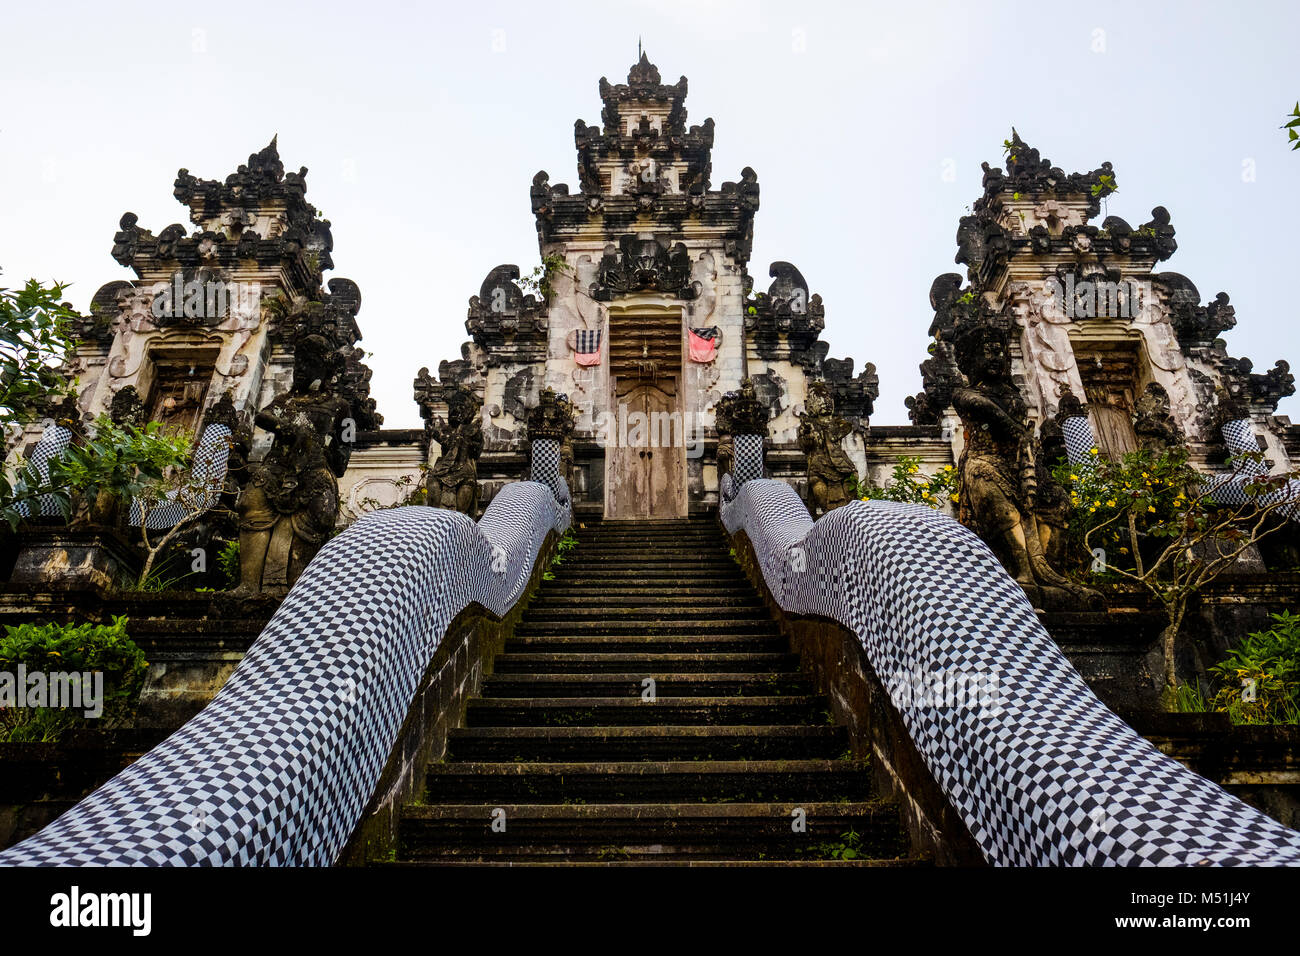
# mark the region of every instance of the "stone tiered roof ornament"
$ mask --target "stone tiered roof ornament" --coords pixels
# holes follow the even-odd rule
[[[479,294],[470,298],[465,327],[476,345],[485,352],[488,365],[544,361],[546,357],[548,322],[546,303],[531,294],[526,295],[517,283],[521,275],[519,267],[513,264],[502,264],[491,270],[482,283]]]
[[[666,226],[696,217],[726,228],[725,249],[744,263],[752,250],[753,217],[759,206],[759,188],[755,172],[746,166],[737,182],[724,182],[719,190],[712,189],[711,151],[714,137],[713,119],[689,128],[686,123],[686,77],[671,85],[662,83],[659,71],[643,53],[623,84],[612,84],[603,77],[598,85],[603,105],[600,126],[590,126],[579,118],[573,130],[578,162],[578,191],[571,195],[567,184],[552,184],[545,170],[535,175],[529,192],[541,243],[586,227],[591,219],[599,221],[606,238],[616,241],[625,234],[637,231],[638,221],[647,216]]]
[[[830,346],[819,339],[825,324],[825,309],[820,295],[810,293],[808,284],[798,269],[790,263],[779,261],[771,264],[768,275],[774,279],[766,294],[758,294],[746,302],[745,330],[751,336],[759,356],[771,360],[783,359],[816,369],[826,356]]]
[[[1177,272],[1153,273],[1153,267],[1173,255],[1178,246],[1168,210],[1155,206],[1150,220],[1135,228],[1118,216],[1108,216],[1099,228],[1091,223],[1104,199],[1116,192],[1115,172],[1108,162],[1086,173],[1066,173],[1046,160],[1014,130],[1007,144],[1007,171],[984,164],[983,194],[958,224],[956,261],[967,266],[966,277],[949,273],[936,279],[929,296],[936,315],[930,331],[938,337],[922,367],[923,391],[907,401],[911,419],[921,425],[941,422],[965,370],[940,331],[975,308],[987,316],[1012,315],[1020,332],[1013,338],[1023,361],[1026,386],[1037,390],[1035,414],[1041,422],[1051,417],[1061,387],[1079,378],[1067,326],[1077,322],[1128,323],[1131,334],[1146,337],[1145,354],[1167,374],[1174,419],[1212,443],[1218,386],[1259,415],[1272,415],[1278,400],[1295,390],[1284,363],[1264,375],[1252,374],[1249,364],[1230,357],[1218,335],[1236,325],[1235,312],[1225,292],[1204,306],[1194,284]],[[1048,290],[1053,279],[1057,288],[1087,288],[1083,302],[1092,310],[1064,312]],[[1117,314],[1099,311],[1104,297],[1092,293],[1099,284],[1140,292],[1124,299]]]

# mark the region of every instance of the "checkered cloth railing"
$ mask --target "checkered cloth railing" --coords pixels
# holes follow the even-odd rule
[[[736,435],[733,440],[734,448],[733,478],[737,487],[749,481],[763,478],[765,474],[764,451],[764,438],[760,435]]]
[[[567,529],[572,514],[544,485],[522,481],[502,488],[478,523],[460,513],[417,505],[368,513],[321,549],[214,700],[176,733],[36,835],[0,854],[2,865],[328,865],[337,859],[374,791],[421,677],[452,619],[473,601],[501,616],[520,598],[547,533]]]
[[[31,483],[38,486],[45,485],[49,478],[49,462],[60,455],[70,444],[73,436],[71,430],[55,423],[46,426],[28,460],[27,469],[30,475]],[[57,498],[53,495],[43,494],[36,499],[41,517],[59,517],[62,513],[59,507]],[[29,500],[15,504],[15,510],[25,517],[32,517],[33,509]]]
[[[1029,601],[983,542],[967,528],[928,507],[879,501],[851,503],[813,522],[794,490],[780,481],[748,481],[721,511],[728,532],[744,530],[755,548],[765,581],[779,605],[791,613],[832,617],[857,634],[876,673],[889,690],[920,755],[990,863],[999,865],[1300,864],[1300,833],[1290,830],[1159,752],[1097,699],[1039,622]],[[978,687],[966,696],[913,693],[916,687]]]
[[[226,424],[211,424],[206,427],[194,453],[190,479],[195,492],[191,501],[182,501],[178,490],[167,491],[166,499],[152,504],[147,514],[147,525],[150,530],[171,529],[195,512],[207,510],[216,504],[223,488],[228,467],[231,430]],[[133,527],[140,527],[143,502],[136,498],[131,504],[128,520]]]
[[[1078,463],[1087,459],[1090,455],[1091,450],[1096,444],[1089,419],[1085,416],[1075,416],[1064,419],[1061,424],[1062,433],[1065,442],[1068,460],[1072,463]]]
[[[1264,461],[1236,460],[1231,473],[1212,476],[1208,479],[1212,500],[1222,505],[1235,506],[1244,504],[1250,496],[1246,489],[1248,485],[1268,474],[1269,467]],[[1248,418],[1224,423],[1221,432],[1230,455],[1235,456],[1245,453],[1258,453],[1260,448],[1253,424]],[[1264,494],[1255,496],[1257,505],[1266,506],[1281,503],[1277,511],[1292,520],[1300,520],[1300,480],[1292,479],[1284,486]]]

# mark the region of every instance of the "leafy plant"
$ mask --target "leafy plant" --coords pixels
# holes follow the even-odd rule
[[[852,483],[851,491],[862,500],[884,500],[924,504],[937,509],[948,503],[956,504],[959,500],[958,489],[958,473],[952,465],[945,466],[931,477],[920,473],[920,456],[899,456],[893,470],[892,477],[882,486],[857,481]]]
[[[98,721],[104,727],[118,726],[131,717],[148,668],[143,652],[129,637],[126,630],[127,617],[117,616],[110,625],[94,624],[29,623],[4,627],[5,635],[0,640],[0,671],[15,672],[20,663],[30,672],[103,673],[103,711]],[[65,732],[88,721],[79,710],[68,708],[40,708],[12,707],[0,709],[0,736],[10,741],[55,740]]]
[[[240,557],[240,547],[238,538],[226,543],[219,551],[217,555],[217,565],[225,580],[228,587],[233,588],[238,586],[241,580]]]
[[[1292,152],[1300,148],[1300,133],[1297,132],[1297,127],[1300,127],[1300,101],[1298,101],[1290,114],[1288,114],[1288,122],[1279,128],[1287,130],[1288,136],[1288,140],[1291,144]]]
[[[829,841],[815,844],[813,850],[824,858],[847,861],[862,858],[865,854],[862,837],[851,827],[849,831],[842,833],[839,840],[834,842]]]
[[[554,280],[556,276],[571,272],[571,268],[563,256],[552,252],[542,257],[542,262],[527,275],[516,281],[524,292],[537,294],[545,301],[549,301],[554,292]]]
[[[1083,462],[1058,464],[1053,476],[1069,491],[1072,508],[1067,532],[1096,573],[1139,585],[1158,601],[1167,617],[1161,638],[1165,661],[1166,704],[1176,705],[1176,638],[1192,597],[1236,562],[1245,550],[1286,524],[1274,513],[1294,503],[1285,492],[1296,473],[1261,475],[1262,454],[1245,453],[1232,460],[1232,478],[1240,482],[1244,493],[1240,504],[1228,505],[1215,500],[1216,485],[1189,465],[1186,450],[1174,449],[1158,454],[1142,449],[1111,460],[1093,448]]]
[[[1098,177],[1098,182],[1091,186],[1091,193],[1094,198],[1105,197],[1118,191],[1113,174],[1100,174]]]
[[[1270,615],[1275,624],[1268,630],[1250,634],[1231,650],[1225,660],[1209,668],[1210,673],[1225,683],[1212,700],[1213,709],[1227,713],[1235,724],[1253,724],[1300,723],[1300,614],[1282,613]]]
[[[68,384],[59,367],[69,358],[73,344],[73,322],[80,317],[69,305],[60,301],[68,285],[57,283],[47,286],[33,279],[28,281],[21,290],[0,288],[0,426],[7,434],[15,424],[22,425],[36,419],[52,398],[67,392]]]

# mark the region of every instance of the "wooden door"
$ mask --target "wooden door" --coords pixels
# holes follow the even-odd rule
[[[615,398],[620,417],[625,414],[626,428],[620,421],[615,439],[607,449],[606,518],[666,518],[686,516],[685,445],[684,423],[679,411],[674,383],[670,381],[634,384]]]

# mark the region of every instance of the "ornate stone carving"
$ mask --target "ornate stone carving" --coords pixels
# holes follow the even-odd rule
[[[482,283],[479,295],[470,298],[465,328],[477,346],[485,352],[488,365],[523,364],[545,361],[549,323],[546,304],[530,294],[526,295],[516,282],[520,279],[520,268],[513,264],[503,264],[492,269]]]
[[[717,457],[719,474],[732,473],[734,465],[734,435],[750,435],[767,436],[770,408],[757,397],[753,381],[747,378],[742,380],[739,390],[726,392],[719,400],[715,409],[715,422],[718,435],[718,446]]]
[[[608,301],[617,295],[645,291],[666,293],[685,300],[696,298],[697,290],[692,281],[692,263],[684,245],[679,242],[670,248],[667,243],[655,238],[628,234],[620,237],[617,244],[611,243],[607,245],[597,270],[597,279],[590,290],[591,297],[601,301]]]
[[[1164,388],[1156,382],[1151,382],[1145,388],[1134,409],[1134,431],[1139,447],[1160,455],[1170,449],[1184,444],[1184,436],[1172,414],[1169,396]]]
[[[836,415],[834,399],[830,389],[825,382],[814,382],[809,385],[804,411],[798,414],[800,422],[798,432],[799,444],[807,459],[808,490],[810,511],[815,515],[847,504],[851,499],[849,484],[851,478],[857,478],[857,470],[843,449],[842,441],[852,430],[852,424],[842,417]]]
[[[1005,316],[989,314],[973,306],[962,311],[940,334],[953,344],[957,361],[969,384],[954,390],[952,401],[966,428],[966,444],[959,462],[960,520],[982,537],[1037,606],[1058,607],[1096,599],[1095,593],[1068,580],[1049,564],[1048,554],[1059,552],[1058,532],[1063,523],[1061,495],[1055,488],[1045,461],[1040,467],[1042,452],[1026,416],[1027,409],[1011,377],[1009,354],[1012,321]]]
[[[778,261],[770,264],[769,273],[773,280],[766,294],[756,296],[746,302],[745,328],[760,356],[770,361],[791,361],[809,369],[818,369],[828,354],[829,345],[819,339],[825,324],[825,309],[820,295],[810,293],[808,284],[798,269],[789,262]]]
[[[529,443],[542,439],[551,439],[560,442],[560,476],[571,485],[574,458],[573,437],[575,426],[575,410],[567,395],[557,393],[551,388],[545,388],[540,391],[538,404],[528,412],[526,430]]]
[[[116,391],[111,400],[109,411],[110,419],[119,426],[143,427],[146,421],[146,414],[143,402],[134,385],[128,385]]]
[[[274,435],[272,447],[254,473],[239,499],[241,593],[256,593],[290,587],[335,528],[339,506],[337,479],[345,470],[354,436],[345,434],[352,416],[350,404],[339,392],[339,383],[348,362],[343,349],[318,331],[305,324],[294,342],[294,365],[291,391],[277,397],[256,416],[256,424]]]
[[[429,470],[426,483],[429,504],[476,516],[480,494],[476,465],[483,449],[483,439],[480,402],[471,390],[460,386],[449,386],[441,391],[449,413],[445,420],[430,415],[426,422],[426,434],[429,439],[438,443],[441,449],[438,459]]]

